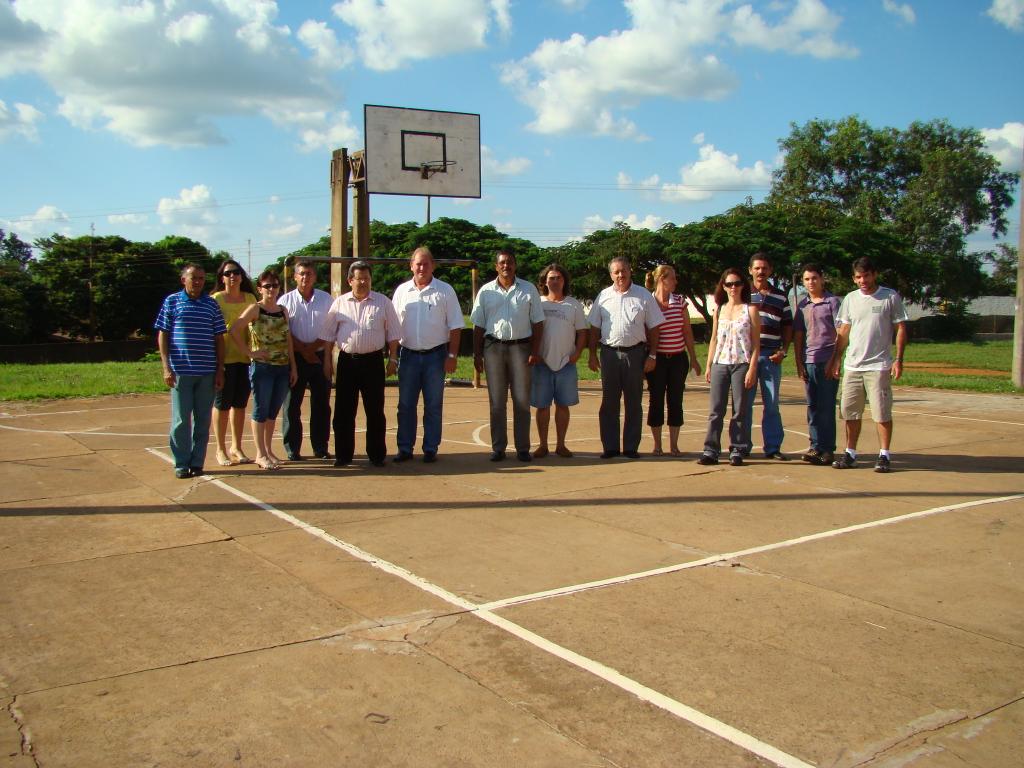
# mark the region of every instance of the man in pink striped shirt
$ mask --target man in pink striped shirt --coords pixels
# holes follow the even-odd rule
[[[352,290],[335,299],[320,330],[320,338],[325,341],[324,373],[329,382],[334,372],[334,346],[338,347],[338,371],[333,425],[335,442],[335,468],[351,464],[354,452],[355,413],[361,395],[366,419],[366,450],[370,462],[377,467],[384,466],[386,459],[384,397],[385,375],[385,351],[387,355],[386,375],[394,375],[397,369],[397,353],[401,332],[401,325],[391,300],[384,295],[371,290],[371,276],[369,263],[355,260],[348,269],[348,281]]]

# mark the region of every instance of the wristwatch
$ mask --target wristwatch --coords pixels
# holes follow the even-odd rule
[[[450,353],[448,353],[448,358],[451,359],[457,359],[457,355]]]

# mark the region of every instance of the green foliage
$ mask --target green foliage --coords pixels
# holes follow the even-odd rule
[[[875,129],[853,115],[840,121],[812,120],[802,126],[793,125],[790,135],[779,143],[786,156],[782,167],[776,171],[769,203],[792,206],[819,206],[871,225],[882,225],[907,244],[897,263],[901,280],[897,285],[906,297],[917,300],[943,299],[957,301],[973,298],[983,290],[984,280],[980,259],[965,252],[966,236],[985,225],[997,236],[1006,233],[1006,212],[1012,203],[1011,192],[1017,180],[1014,174],[1001,172],[995,158],[985,151],[983,138],[978,130],[956,128],[944,120],[912,123],[905,131],[892,128]],[[904,263],[910,252],[914,257],[910,263]]]
[[[996,250],[979,254],[980,258],[992,266],[992,273],[985,278],[984,292],[986,295],[1007,296],[1016,296],[1019,264],[1018,249],[1007,244],[998,244]]]
[[[13,233],[6,234],[0,229],[0,306],[4,307],[0,315],[0,344],[14,344],[45,340],[50,332],[50,313],[44,288],[33,280],[27,269],[32,257],[31,248]]]

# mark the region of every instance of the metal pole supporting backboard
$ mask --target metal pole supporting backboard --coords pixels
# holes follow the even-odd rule
[[[1020,210],[1020,225],[1018,237],[1018,259],[1013,349],[1012,372],[1012,383],[1019,388],[1024,388],[1024,161],[1020,174],[1020,184],[1018,188],[1018,206]],[[1024,155],[1024,147],[1021,154]]]
[[[330,180],[331,188],[331,232],[330,255],[332,259],[342,259],[347,255],[348,201],[348,189],[350,172],[347,148],[333,151]],[[330,266],[330,284],[332,297],[342,294],[345,283],[345,274],[342,261],[331,261]]]

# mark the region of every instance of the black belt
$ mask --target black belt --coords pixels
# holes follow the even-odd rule
[[[447,347],[446,342],[429,349],[420,350],[412,349],[408,347],[402,346],[402,351],[414,354],[423,355],[435,353],[442,349]]]
[[[517,345],[530,343],[532,337],[525,337],[520,339],[510,340],[502,340],[488,334],[489,335],[485,335],[485,339],[497,344],[508,345]]]
[[[367,353],[349,353],[342,350],[339,354],[354,359],[369,358],[377,356],[377,357],[381,356],[384,350],[383,348]]]
[[[644,341],[639,343],[625,347],[609,345],[607,344],[601,343],[601,346],[605,348],[621,352],[626,352],[634,350],[640,347],[644,346]]]

